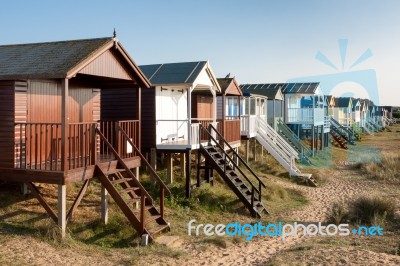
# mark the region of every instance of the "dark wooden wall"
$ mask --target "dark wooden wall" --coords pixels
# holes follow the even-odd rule
[[[138,102],[136,92],[137,94],[137,90],[133,88],[101,88],[101,120],[134,120],[138,119],[137,112],[137,106]]]
[[[141,92],[141,123],[142,147],[143,151],[149,151],[150,148],[156,148],[156,117],[155,94],[155,88],[153,87],[149,89],[142,89]]]
[[[15,85],[14,81],[0,81],[0,167],[7,168],[12,168],[14,164],[14,114],[15,112],[14,107],[15,95],[15,91],[14,87]]]

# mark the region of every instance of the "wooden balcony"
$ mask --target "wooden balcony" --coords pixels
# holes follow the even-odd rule
[[[258,127],[257,125],[257,121],[258,117],[259,117],[266,120],[265,115],[242,115],[240,118],[240,128],[241,136],[243,136],[246,138],[252,138],[256,136],[257,134]]]
[[[122,159],[126,160],[128,165],[133,168],[140,165],[140,160],[137,153],[127,141],[123,139],[122,134],[115,129],[117,124],[124,130],[135,145],[140,148],[140,124],[138,120],[133,120],[129,121],[101,121],[97,122],[69,123],[65,143],[62,142],[62,127],[61,123],[15,123],[14,169],[0,169],[3,178],[7,174],[11,175],[7,179],[22,182],[35,182],[54,183],[59,184],[69,182],[80,181],[92,178],[94,174],[94,166],[97,164],[103,164],[115,169],[117,164],[113,154],[96,133],[96,128],[98,128],[112,145],[119,154]],[[61,152],[65,149],[65,153]]]
[[[308,124],[318,126],[324,125],[324,109],[322,108],[289,108],[285,111],[287,111],[286,116],[286,123],[289,124]]]

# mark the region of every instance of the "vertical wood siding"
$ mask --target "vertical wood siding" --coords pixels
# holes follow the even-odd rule
[[[150,89],[141,89],[141,100],[142,104],[141,113],[141,131],[142,149],[145,151],[149,151],[150,148],[156,148],[156,110],[155,99],[156,101],[155,88],[153,87]]]
[[[83,68],[79,73],[105,77],[109,77],[127,80],[132,80],[132,78],[129,74],[127,70],[123,65],[117,58],[112,51],[108,50],[102,54],[92,62]]]
[[[28,105],[28,82],[16,82],[15,85],[15,123],[27,123]],[[25,159],[24,155],[25,153],[26,146],[21,144],[21,139],[25,139],[26,135],[25,136],[25,131],[22,131],[21,128],[15,127],[14,130],[15,134],[14,141],[15,142],[14,149],[15,149],[14,154],[14,167],[20,167],[20,161]],[[22,157],[20,156],[22,151]]]
[[[14,107],[15,101],[14,86],[14,82],[10,81],[0,81],[0,167],[8,168],[12,168],[14,164],[13,156],[14,150]]]

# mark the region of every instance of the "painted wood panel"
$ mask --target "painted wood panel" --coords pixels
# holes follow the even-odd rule
[[[119,60],[111,50],[107,50],[89,64],[79,71],[79,73],[97,76],[116,78],[121,79],[128,80],[132,80],[132,78],[127,70],[124,66],[121,60]]]
[[[156,144],[158,144],[173,141],[188,139],[188,123],[186,120],[188,119],[187,114],[187,89],[177,88],[176,89],[170,88],[167,89],[159,87],[156,87]]]
[[[155,88],[153,87],[150,89],[141,89],[141,100],[142,104],[141,113],[141,129],[142,149],[148,152],[152,148],[156,148],[156,107],[155,103],[156,99],[155,92]]]
[[[0,152],[0,167],[5,168],[12,168],[14,163],[14,159],[13,155],[14,151],[14,106],[15,102],[14,86],[14,82],[10,81],[0,81]]]

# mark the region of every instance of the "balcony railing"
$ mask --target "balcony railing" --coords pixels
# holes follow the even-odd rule
[[[116,134],[115,127],[117,123],[123,129],[135,144],[140,147],[139,121],[101,121],[97,123],[95,122],[69,123],[68,127],[65,146],[66,153],[65,168],[69,170],[93,165],[99,160],[110,157],[112,153],[103,144],[98,137],[95,132],[96,127],[99,127],[101,131],[108,139],[123,158],[130,158],[138,155],[127,142],[121,141],[121,134]],[[62,163],[64,159],[62,152],[62,127],[61,123],[15,123],[14,167],[18,168],[34,170],[55,171],[62,171]]]
[[[302,124],[306,124],[323,125],[324,123],[324,109],[322,108],[288,108],[286,116],[286,123]]]
[[[258,118],[260,118],[265,119],[265,115],[260,116],[254,115],[243,115],[241,116],[240,125],[240,131],[242,136],[246,136],[250,138],[253,137],[255,137],[257,133],[257,125],[256,123]]]

